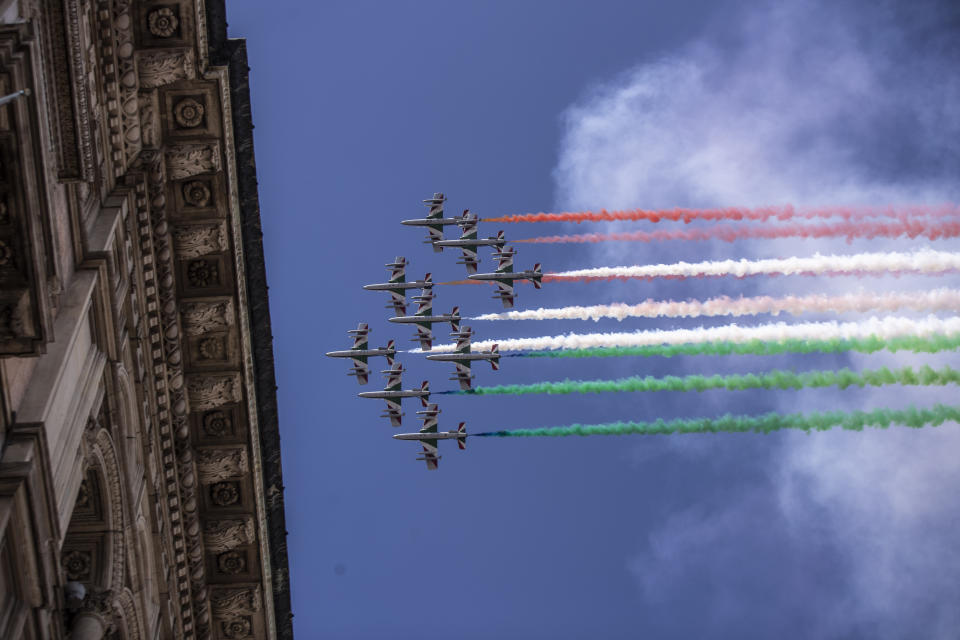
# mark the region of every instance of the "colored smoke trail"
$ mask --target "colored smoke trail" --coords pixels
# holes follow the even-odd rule
[[[626,318],[745,316],[750,315],[788,313],[794,315],[816,312],[830,312],[834,313],[902,310],[925,311],[960,310],[960,289],[939,288],[934,290],[918,292],[861,293],[832,296],[820,295],[775,297],[767,296],[733,298],[722,296],[701,301],[697,300],[677,301],[672,300],[660,301],[650,299],[638,304],[615,303],[606,305],[574,306],[484,314],[470,320],[551,320],[555,319],[598,320],[602,318],[614,318],[621,321]]]
[[[941,425],[944,421],[960,421],[960,407],[937,404],[928,409],[907,408],[902,410],[886,409],[846,412],[840,411],[786,414],[769,413],[758,416],[736,416],[727,414],[718,418],[678,419],[666,421],[661,419],[651,422],[637,422],[627,421],[590,425],[574,424],[567,426],[527,429],[504,430],[471,434],[480,437],[550,437],[604,435],[739,432],[769,433],[783,429],[797,429],[809,432],[813,430],[824,431],[839,427],[847,430],[862,431],[865,427],[886,428],[892,425],[902,425],[914,428]]]
[[[840,388],[890,385],[895,384],[917,386],[960,384],[960,371],[945,366],[938,370],[925,365],[918,370],[908,367],[892,370],[885,368],[855,372],[846,368],[834,371],[826,370],[797,373],[792,371],[777,370],[756,374],[666,376],[661,378],[649,376],[635,376],[613,380],[575,380],[481,387],[468,391],[458,391],[457,395],[526,395],[543,394],[558,395],[614,392],[703,391],[713,389],[722,389],[733,391],[752,389],[778,389],[782,390],[836,386]]]
[[[836,353],[850,351],[869,354],[884,350],[891,352],[906,351],[918,353],[935,353],[960,349],[960,334],[921,337],[905,336],[884,339],[876,336],[849,339],[837,338],[824,340],[812,339],[808,340],[796,339],[776,341],[751,340],[741,343],[725,342],[698,344],[658,345],[631,347],[590,348],[555,351],[539,351],[507,355],[502,357],[514,356],[560,358],[653,356],[666,357],[693,355],[775,355],[787,353]]]
[[[488,349],[496,343],[501,351],[533,351],[622,347],[634,347],[731,342],[746,343],[751,341],[774,342],[793,340],[819,340],[868,338],[874,336],[883,339],[905,336],[925,337],[938,334],[960,334],[960,315],[942,319],[932,316],[920,320],[893,316],[846,323],[820,322],[793,324],[775,323],[746,327],[731,324],[715,327],[702,327],[691,329],[655,330],[615,333],[572,334],[530,338],[502,339],[479,341],[472,346],[477,349]],[[455,344],[434,345],[432,352],[452,352]],[[410,353],[421,353],[418,348]]]
[[[921,216],[942,217],[960,214],[960,207],[950,204],[934,206],[922,205],[895,207],[825,207],[796,209],[792,205],[749,208],[734,207],[707,209],[688,209],[680,208],[661,210],[647,210],[641,209],[608,211],[604,209],[597,211],[517,214],[483,219],[483,221],[509,223],[570,222],[645,221],[656,223],[664,220],[690,222],[694,220],[717,221],[728,221],[751,220],[756,221],[827,218],[838,217],[848,220],[859,220],[878,217],[886,217],[904,220]]]
[[[705,261],[697,263],[680,262],[672,264],[642,265],[592,268],[553,273],[544,277],[543,281],[582,281],[623,279],[684,278],[695,277],[726,276],[743,277],[761,275],[851,275],[897,273],[933,275],[960,269],[960,253],[925,249],[911,253],[895,252],[877,252],[846,255],[815,255],[811,257],[794,257],[778,259]]]
[[[765,226],[741,226],[725,225],[683,230],[658,230],[650,232],[643,231],[546,236],[513,240],[517,243],[593,243],[615,241],[647,242],[677,240],[691,241],[720,240],[731,242],[741,239],[824,238],[845,237],[848,243],[858,238],[874,239],[906,237],[912,239],[921,237],[933,240],[960,237],[960,221],[952,221],[935,224],[925,220],[907,220],[893,223],[855,222],[843,222],[831,224],[807,225],[794,224]]]

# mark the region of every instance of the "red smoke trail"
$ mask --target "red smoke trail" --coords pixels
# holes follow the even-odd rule
[[[796,209],[791,205],[748,208],[736,207],[709,209],[690,209],[680,208],[660,210],[647,210],[641,209],[609,211],[605,209],[594,211],[519,214],[481,219],[490,222],[516,223],[557,222],[647,221],[656,223],[664,220],[690,222],[694,220],[716,221],[723,220],[739,221],[743,220],[766,221],[773,219],[783,221],[794,219],[807,219],[839,217],[848,221],[876,217],[888,217],[903,221],[921,216],[946,217],[960,214],[960,207],[952,204],[935,205],[924,205],[873,207],[862,206],[854,207],[823,207]]]
[[[933,240],[960,236],[960,220],[933,224],[929,221],[905,220],[896,223],[847,222],[807,225],[794,224],[765,226],[748,226],[718,225],[710,227],[684,230],[668,230],[603,233],[546,236],[516,240],[517,243],[594,243],[610,241],[626,241],[645,242],[675,240],[698,241],[715,239],[730,242],[740,239],[814,238],[845,237],[848,243],[857,238],[897,238],[903,236],[910,238],[922,237]]]

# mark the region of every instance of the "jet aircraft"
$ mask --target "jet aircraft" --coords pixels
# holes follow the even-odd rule
[[[513,272],[513,257],[517,254],[513,247],[496,251],[493,255],[499,259],[498,267],[495,273],[474,274],[468,275],[468,280],[491,281],[496,283],[499,291],[492,297],[501,299],[505,308],[512,308],[516,295],[513,282],[517,280],[529,280],[538,289],[542,288],[541,280],[543,276],[540,263],[536,263],[533,269],[520,272]]]
[[[445,439],[456,439],[460,450],[465,449],[465,443],[468,436],[465,430],[465,423],[460,421],[457,431],[437,432],[437,415],[441,412],[437,404],[428,404],[425,411],[418,411],[417,415],[423,415],[423,426],[418,433],[410,433],[396,434],[392,437],[401,440],[415,440],[420,441],[422,448],[422,454],[415,459],[425,461],[428,471],[437,469],[439,460],[442,456],[438,452],[438,441]]]
[[[411,323],[416,325],[418,336],[412,340],[419,340],[422,350],[427,351],[431,350],[433,336],[432,327],[433,323],[442,323],[449,322],[454,331],[458,331],[461,318],[458,306],[454,306],[450,314],[432,315],[432,301],[437,296],[431,291],[426,291],[420,296],[416,296],[412,299],[418,303],[418,308],[414,316],[391,317],[388,321],[398,323]]]
[[[507,241],[503,231],[499,231],[495,237],[489,237],[484,239],[478,238],[478,219],[476,215],[470,216],[469,210],[465,210],[461,224],[462,231],[460,238],[455,240],[437,240],[433,242],[434,247],[442,247],[461,248],[463,258],[456,263],[465,265],[468,274],[476,274],[479,260],[477,249],[481,246],[492,246],[496,252],[500,252],[503,248]]]
[[[328,357],[342,357],[351,358],[353,362],[352,369],[347,375],[356,376],[358,383],[364,385],[368,383],[369,370],[367,359],[371,357],[386,356],[388,367],[393,368],[396,351],[393,340],[388,341],[387,346],[368,350],[368,340],[369,328],[367,323],[360,323],[357,329],[348,331],[348,334],[353,335],[354,345],[348,350],[326,352]]]
[[[443,226],[462,224],[462,220],[458,218],[443,218],[444,210],[443,204],[446,200],[444,193],[435,193],[432,198],[423,200],[423,203],[429,206],[429,211],[426,218],[405,220],[401,221],[401,224],[411,226],[427,226],[428,238],[425,242],[430,243],[434,241],[443,239]],[[441,252],[441,248],[434,246],[434,251]]]
[[[405,268],[408,262],[403,256],[397,256],[394,262],[384,265],[391,269],[391,276],[388,283],[382,283],[363,285],[364,290],[381,290],[388,291],[391,297],[391,302],[386,308],[393,308],[398,315],[406,315],[406,289],[429,289],[433,287],[431,274],[427,273],[423,281],[405,281]]]
[[[492,345],[490,351],[482,352],[472,352],[470,343],[473,330],[469,327],[464,327],[462,331],[456,331],[450,334],[458,339],[453,353],[428,355],[427,359],[436,361],[453,362],[455,366],[455,374],[449,379],[458,381],[462,390],[471,390],[471,381],[475,376],[471,374],[471,362],[484,360],[489,361],[494,372],[499,370],[499,355],[498,345]]]
[[[386,402],[387,408],[382,416],[389,418],[392,426],[397,427],[401,426],[402,411],[401,406],[402,399],[406,397],[418,397],[423,405],[427,406],[427,400],[430,394],[428,381],[424,381],[419,389],[411,389],[405,390],[401,388],[401,381],[403,369],[402,363],[397,363],[389,369],[381,372],[389,376],[384,390],[357,393],[360,398],[383,398]]]

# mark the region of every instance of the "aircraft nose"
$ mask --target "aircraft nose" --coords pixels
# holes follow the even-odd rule
[[[399,439],[399,434],[395,434],[391,436],[393,437],[391,438],[398,439]]]

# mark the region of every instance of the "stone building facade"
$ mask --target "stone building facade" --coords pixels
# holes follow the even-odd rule
[[[273,356],[257,197],[245,43],[227,39],[224,0],[0,0],[0,97],[30,91],[0,105],[0,567],[0,638],[225,639],[292,637]]]

